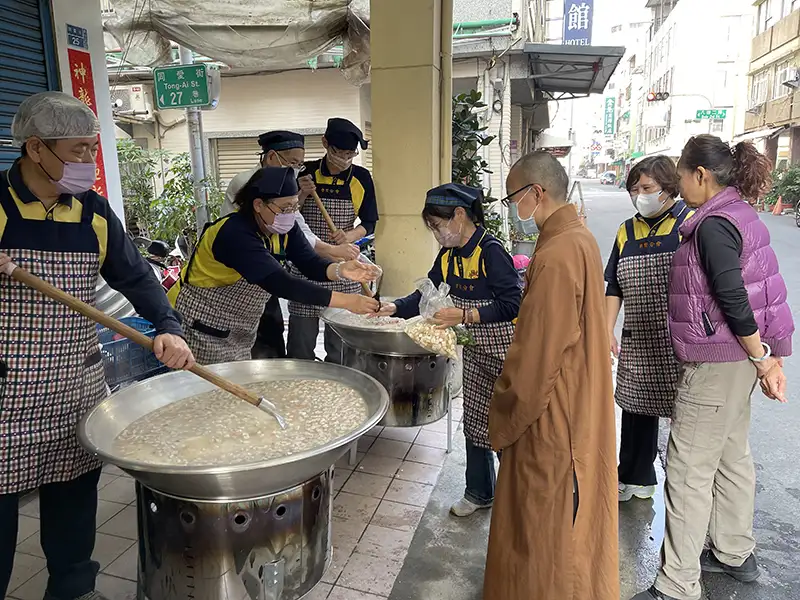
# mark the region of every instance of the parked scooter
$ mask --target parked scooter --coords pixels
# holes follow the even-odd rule
[[[146,260],[158,269],[161,284],[166,292],[179,280],[181,270],[185,261],[185,255],[178,240],[181,238],[176,239],[175,247],[171,250],[168,244],[159,240],[153,241],[143,237],[135,237],[133,240],[135,245],[141,250]],[[185,239],[182,244],[185,245]]]

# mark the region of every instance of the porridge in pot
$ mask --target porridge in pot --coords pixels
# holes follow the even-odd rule
[[[156,465],[187,466],[222,466],[259,462],[299,453],[322,446],[357,429],[368,417],[367,405],[359,393],[344,384],[323,380],[284,380],[244,385],[249,391],[274,403],[287,422],[287,428],[283,431],[271,415],[219,389],[181,400],[156,410],[136,420],[121,432],[114,442],[115,453],[121,458]]]

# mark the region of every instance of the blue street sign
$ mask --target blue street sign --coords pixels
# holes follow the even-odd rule
[[[88,51],[88,34],[87,29],[69,24],[66,24],[68,45],[74,48],[80,49]]]

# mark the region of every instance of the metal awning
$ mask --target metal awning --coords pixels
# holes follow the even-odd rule
[[[555,100],[585,97],[589,95],[602,93],[625,53],[625,48],[616,46],[579,46],[530,43],[524,46],[524,53],[528,56],[530,72],[530,77],[536,88],[542,91],[546,100]]]
[[[782,126],[774,128],[765,128],[738,135],[733,138],[733,143],[738,143],[744,141],[754,141],[766,138],[770,138],[786,129],[789,126]]]

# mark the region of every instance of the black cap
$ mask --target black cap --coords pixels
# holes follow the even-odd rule
[[[264,153],[270,150],[279,151],[289,150],[299,148],[304,148],[304,136],[295,132],[278,130],[280,131],[272,131],[261,134],[257,140]]]
[[[356,125],[347,119],[339,118],[332,118],[328,120],[325,137],[329,145],[341,150],[354,151],[360,146],[362,150],[366,150],[369,142],[365,140],[361,131]]]
[[[297,195],[299,190],[298,184],[292,168],[286,167],[265,167],[260,169],[252,176],[247,185],[247,191],[249,196],[266,200]]]
[[[483,197],[483,190],[458,183],[449,183],[434,188],[428,191],[426,197],[426,204],[470,208],[476,200]]]

